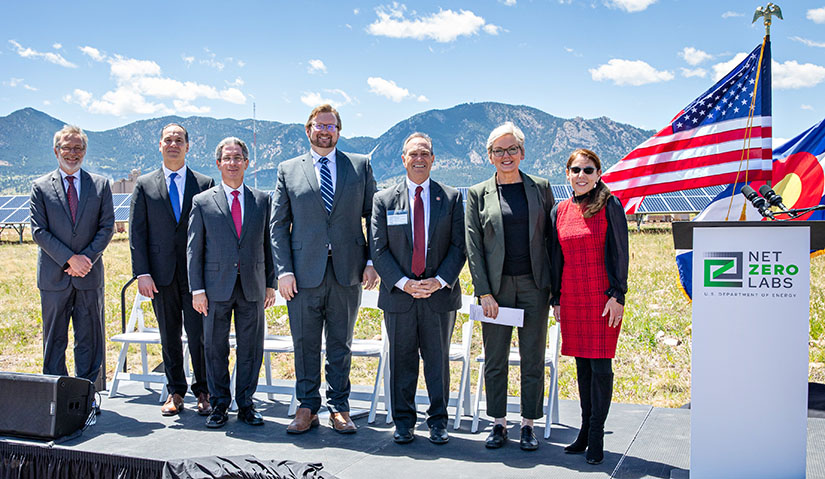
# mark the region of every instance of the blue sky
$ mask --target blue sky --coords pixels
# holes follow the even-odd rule
[[[51,2],[9,2],[0,41],[0,116],[28,106],[91,130],[105,130],[137,120],[170,114],[210,116],[220,118],[251,118],[254,101],[258,119],[289,123],[304,122],[311,106],[329,99],[342,111],[344,136],[378,135],[412,114],[468,102],[494,101],[528,105],[563,118],[604,116],[640,127],[658,130],[734,65],[734,56],[752,50],[765,34],[761,22],[751,24],[756,1],[654,0],[488,0],[449,2],[323,2],[319,1],[223,2],[77,2],[61,5]],[[825,117],[825,0],[780,2],[785,20],[775,20],[772,28],[774,137],[789,138]]]

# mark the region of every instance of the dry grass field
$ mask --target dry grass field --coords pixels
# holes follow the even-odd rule
[[[669,227],[643,229],[638,233],[633,227],[630,236],[630,276],[625,317],[614,366],[616,377],[614,401],[669,407],[679,407],[690,400],[690,379],[691,315],[690,304],[681,291],[675,266],[672,238]],[[0,371],[40,372],[42,366],[42,339],[39,297],[35,279],[37,247],[27,238],[23,244],[17,244],[17,233],[8,230],[1,235],[0,254],[3,266],[0,281]],[[106,337],[120,333],[121,321],[120,290],[131,276],[128,241],[126,233],[119,233],[104,254],[106,270]],[[810,379],[825,383],[825,258],[812,258],[810,342]],[[560,371],[560,394],[563,399],[577,398],[574,361],[563,356]],[[362,312],[356,327],[356,338],[374,338],[380,335],[380,314]],[[371,384],[377,361],[357,358],[353,362],[352,381],[357,384]],[[269,309],[266,314],[269,332],[275,334],[290,334],[285,307]],[[294,378],[291,355],[274,355],[273,372],[276,378]],[[110,380],[120,345],[108,341],[106,359]],[[459,280],[466,295],[473,292],[467,268]],[[510,394],[518,395],[518,370],[511,370]],[[480,326],[475,325],[473,349],[476,354],[481,348]],[[157,346],[151,349],[150,365],[160,364],[160,350]],[[130,354],[129,365],[139,365],[139,354],[136,346]],[[127,307],[131,306],[136,288],[134,284],[128,291]],[[454,366],[452,373],[454,391],[458,386],[458,368]],[[478,370],[476,366],[472,371],[472,385],[476,385]],[[148,303],[145,308],[149,322],[154,320]],[[456,332],[467,318],[459,318]]]

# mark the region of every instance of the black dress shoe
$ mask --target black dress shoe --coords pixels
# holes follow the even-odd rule
[[[449,440],[449,436],[445,427],[437,426],[430,427],[429,441],[434,444],[439,444],[437,445],[446,444]]]
[[[486,447],[492,449],[500,448],[506,444],[508,437],[508,433],[506,427],[502,425],[496,424],[493,428],[491,432],[487,438],[485,444]]]
[[[224,426],[228,420],[227,407],[225,406],[214,406],[212,414],[211,413],[207,419],[206,424],[206,428],[219,428]]]
[[[395,443],[400,444],[405,444],[409,443],[413,441],[415,436],[412,429],[404,428],[397,427],[393,435],[393,439]]]
[[[520,449],[527,451],[532,451],[538,449],[539,443],[533,431],[533,426],[521,426]]]
[[[261,414],[256,411],[253,406],[249,406],[244,408],[240,408],[238,414],[238,420],[252,426],[259,426],[265,424]]]

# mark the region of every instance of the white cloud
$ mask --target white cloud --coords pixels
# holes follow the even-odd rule
[[[726,11],[720,16],[724,19],[736,17],[742,17],[745,15],[742,13],[731,11]]]
[[[308,63],[309,63],[308,70],[307,68],[308,73],[312,74],[317,73],[327,73],[327,68],[323,61],[319,59],[310,59]]]
[[[339,97],[339,100],[332,97],[325,97],[321,92],[305,92],[300,98],[301,102],[310,107],[314,107],[323,104],[329,104],[337,108],[349,104],[353,103],[353,99],[343,91],[339,89],[328,89],[324,92]]]
[[[126,58],[116,54],[115,58],[109,60],[111,74],[120,80],[126,80],[135,77],[160,75],[161,71],[160,66],[152,60],[142,60]]]
[[[15,87],[22,83],[24,80],[21,78],[16,78],[12,77],[7,83],[10,87]]]
[[[393,81],[384,79],[379,77],[368,77],[367,82],[370,87],[370,92],[383,96],[397,103],[411,95],[408,89],[400,87]]]
[[[177,112],[195,114],[205,114],[210,112],[211,108],[207,106],[198,107],[187,102],[180,100],[174,100],[173,104]]]
[[[636,12],[642,11],[649,7],[650,5],[654,4],[658,0],[608,0],[608,6],[624,10],[631,13]]]
[[[27,90],[32,91],[38,91],[38,89],[25,83],[24,78],[16,78],[12,77],[9,81],[3,83],[11,87],[15,87],[20,86]]]
[[[705,78],[707,75],[707,71],[702,68],[691,69],[685,68],[681,68],[682,75],[688,78],[692,77],[696,77]]]
[[[815,86],[825,80],[825,67],[809,63],[801,64],[793,60],[782,63],[772,61],[772,87],[778,89],[795,89]]]
[[[822,8],[811,9],[807,11],[806,18],[818,24],[822,24],[825,23],[825,7],[820,7]]]
[[[353,10],[353,14],[356,15],[358,15],[360,13],[360,9],[358,8],[354,8]]]
[[[639,60],[634,61],[621,59],[612,59],[607,63],[593,69],[589,69],[592,79],[596,81],[612,80],[616,85],[627,85],[638,86],[646,84],[672,80],[674,77],[673,73],[666,71],[658,71],[650,65],[643,61]]]
[[[813,111],[814,109],[812,105],[804,104],[803,103],[800,107],[801,109],[806,110]]]
[[[427,102],[429,102],[429,100],[426,96],[422,95],[419,95],[416,100],[416,101],[424,103]]]
[[[373,35],[394,38],[410,38],[420,40],[431,39],[441,43],[451,42],[462,36],[476,35],[481,30],[492,35],[498,34],[500,27],[488,23],[481,17],[468,10],[453,11],[440,9],[437,13],[433,13],[427,16],[418,15],[413,11],[410,19],[406,18],[407,9],[404,4],[394,3],[390,6],[378,6],[375,11],[378,18],[367,27],[367,32]]]
[[[39,52],[29,48],[25,48],[17,42],[13,40],[9,40],[9,42],[16,50],[19,56],[24,58],[43,59],[51,63],[68,68],[75,68],[78,66],[66,60],[61,54],[50,52]]]
[[[237,66],[243,68],[246,64],[246,62],[242,60],[236,60],[236,62]]]
[[[225,81],[226,84],[230,86],[239,87],[244,85],[245,84],[244,80],[240,77],[236,77],[236,79],[235,80],[231,82]]]
[[[54,43],[52,46],[53,48],[58,50],[63,48],[61,43]]]
[[[44,106],[49,106],[51,105],[51,101],[47,100],[43,100],[43,102],[42,102]]]
[[[105,56],[96,48],[89,46],[83,46],[78,48],[82,53],[88,56],[97,62],[101,62],[105,60]]]
[[[772,74],[772,88],[779,89],[795,89],[815,86],[825,80],[825,67],[810,63],[801,64],[794,60],[787,61],[782,64],[773,59],[771,64]],[[747,54],[739,52],[731,60],[713,65],[714,79],[719,80],[727,74],[747,56]]]
[[[811,47],[825,48],[825,42],[817,42],[804,38],[797,36],[792,36],[794,37],[790,37],[790,39],[804,44],[805,45]]]
[[[187,66],[187,67],[191,66],[194,62],[195,61],[195,57],[193,56],[188,56],[182,55],[182,59]]]
[[[499,2],[507,6],[515,6],[517,2],[517,0],[499,0]]]
[[[38,91],[38,89],[27,84],[25,84],[24,83],[23,88],[30,91]]]
[[[698,65],[704,62],[713,58],[713,56],[701,50],[697,49],[693,47],[684,47],[680,53],[679,51],[679,56],[683,58],[689,65],[694,66]]]

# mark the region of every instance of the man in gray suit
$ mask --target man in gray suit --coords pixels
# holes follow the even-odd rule
[[[390,346],[390,374],[392,414],[396,427],[394,442],[402,444],[411,442],[417,418],[415,400],[419,370],[419,355],[423,359],[425,380],[430,402],[428,412],[429,440],[437,445],[447,443],[447,404],[449,396],[449,348],[457,311],[461,306],[461,291],[457,281],[465,260],[464,216],[462,198],[458,190],[431,180],[429,175],[434,159],[431,139],[423,133],[413,133],[404,142],[402,159],[407,172],[405,181],[375,194],[371,224],[372,238],[372,256],[381,281],[378,305],[384,312]]]
[[[209,428],[221,428],[227,421],[227,411],[231,401],[230,378],[228,367],[230,322],[234,311],[237,366],[235,399],[239,407],[238,420],[251,425],[263,425],[263,418],[254,408],[252,397],[256,390],[263,354],[263,343],[266,330],[264,310],[274,305],[276,281],[271,249],[269,221],[271,211],[270,198],[268,193],[243,185],[244,173],[249,163],[247,146],[241,139],[230,137],[221,141],[216,149],[216,161],[223,183],[194,196],[189,221],[187,251],[188,272],[193,308],[204,316],[204,342],[207,361],[207,377],[213,410],[206,423]]]
[[[203,318],[193,309],[186,267],[186,250],[188,219],[193,196],[214,186],[214,179],[187,168],[185,160],[189,147],[188,132],[181,124],[171,123],[162,128],[159,149],[163,159],[162,167],[138,178],[131,198],[130,219],[130,243],[133,274],[138,277],[138,291],[151,300],[160,331],[164,369],[167,381],[168,399],[160,410],[165,417],[177,414],[183,409],[183,399],[189,386],[185,377],[182,338],[182,329],[186,330],[193,373],[192,392],[197,398],[197,412],[205,417],[211,413],[206,376],[206,364],[203,345]]]
[[[339,433],[353,433],[357,430],[349,415],[351,348],[354,326],[361,298],[361,285],[371,289],[377,284],[377,275],[372,265],[368,263],[368,244],[363,234],[362,218],[370,218],[375,182],[368,158],[362,155],[344,153],[335,149],[342,123],[338,113],[331,105],[321,105],[313,110],[305,126],[306,134],[311,144],[310,152],[280,164],[273,202],[272,231],[273,249],[278,272],[279,293],[286,298],[294,347],[297,398],[300,403],[296,416],[287,429],[287,433],[303,433],[319,424],[317,413],[321,405],[319,390],[321,381],[320,368],[322,330],[326,335],[326,394],[331,426]]]
[[[104,269],[102,255],[113,235],[114,217],[111,188],[108,180],[102,176],[91,174],[81,169],[87,146],[87,136],[79,127],[66,125],[54,135],[54,152],[59,165],[58,169],[35,180],[31,194],[31,227],[33,240],[40,246],[37,268],[37,285],[40,290],[43,323],[44,357],[43,374],[66,375],[65,352],[68,342],[68,324],[72,321],[74,332],[74,355],[76,376],[95,382],[98,377],[104,355]]]

